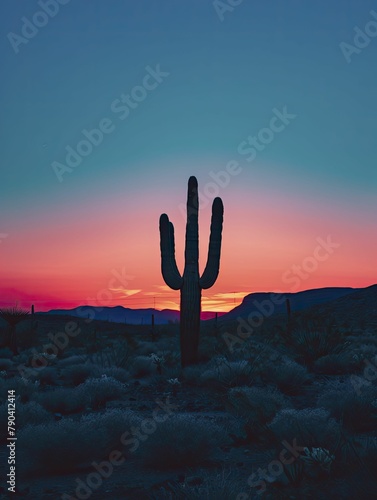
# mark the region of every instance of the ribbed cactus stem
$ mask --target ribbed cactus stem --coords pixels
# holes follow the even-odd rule
[[[209,288],[216,282],[219,271],[223,217],[223,206],[221,198],[215,198],[212,208],[211,230],[207,263],[201,278],[199,274],[198,214],[199,213],[198,186],[196,177],[190,177],[188,182],[185,263],[183,275],[181,277],[176,264],[175,256],[174,227],[165,213],[160,216],[160,241],[162,274],[166,284],[173,289],[181,291],[180,308],[180,327],[181,361],[183,367],[196,363],[198,359],[198,351],[200,331],[201,290]]]

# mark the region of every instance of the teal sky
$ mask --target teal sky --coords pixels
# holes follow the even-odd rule
[[[376,210],[377,168],[376,115],[377,37],[347,61],[339,46],[341,42],[353,43],[355,26],[362,28],[373,19],[369,11],[377,8],[373,1],[258,1],[244,0],[220,21],[212,0],[147,0],[129,1],[109,0],[71,1],[59,7],[59,12],[26,44],[19,44],[17,55],[8,38],[10,32],[20,35],[24,16],[29,19],[42,8],[35,0],[7,1],[3,3],[0,25],[1,83],[1,136],[0,233],[9,233],[27,228],[32,234],[33,226],[49,217],[49,224],[65,214],[67,225],[84,210],[88,212],[104,205],[110,214],[124,203],[125,217],[153,205],[157,220],[164,205],[172,217],[179,218],[178,201],[185,201],[186,182],[190,175],[198,176],[199,188],[212,180],[209,171],[223,170],[230,160],[239,160],[242,171],[223,192],[229,206],[238,199],[265,198],[266,207],[280,211],[291,203],[315,212],[315,218],[327,213],[344,221],[351,220],[360,231],[354,237],[362,239],[373,227]],[[112,119],[114,131],[104,136],[103,142],[60,182],[51,165],[54,161],[65,163],[66,146],[76,147],[83,138],[82,129],[95,129],[104,118]],[[297,117],[250,163],[236,151],[239,144],[268,125],[275,109],[283,110],[284,106]],[[170,74],[123,120],[111,108],[113,102],[143,82],[147,65]],[[247,220],[254,209],[248,205]]]

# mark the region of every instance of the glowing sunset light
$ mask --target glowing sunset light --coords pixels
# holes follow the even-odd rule
[[[179,293],[167,288],[160,272],[159,215],[166,212],[174,225],[176,258],[180,272],[184,266],[186,182],[192,174],[198,178],[200,197],[199,228],[199,265],[202,273],[207,257],[212,199],[220,195],[225,207],[219,277],[213,287],[202,292],[202,310],[229,311],[253,291],[293,291],[330,286],[364,287],[377,282],[376,171],[375,167],[376,65],[372,46],[353,56],[348,65],[338,44],[352,28],[334,5],[297,5],[292,10],[276,7],[278,14],[272,16],[266,3],[243,2],[220,22],[214,10],[204,2],[184,7],[171,5],[162,17],[160,7],[150,3],[147,18],[139,2],[132,17],[122,2],[110,2],[106,10],[95,0],[99,9],[90,9],[84,4],[75,7],[77,16],[68,17],[68,9],[61,9],[59,22],[47,26],[16,55],[10,45],[3,55],[2,97],[5,103],[3,121],[6,125],[1,146],[2,168],[0,212],[0,305],[35,305],[37,310],[74,307],[82,304],[179,309]],[[74,167],[68,166],[59,180],[51,164],[66,161],[66,147],[74,147],[105,119],[113,122],[97,146]],[[309,266],[319,238],[330,238],[339,245],[325,260],[318,261],[314,271],[297,274],[297,267]],[[142,96],[125,117],[111,109],[113,102],[133,93]],[[25,14],[22,3],[3,16],[4,32]],[[144,87],[147,66],[164,74],[150,90]],[[84,18],[90,50],[78,52],[76,37],[81,35]],[[358,3],[348,6],[350,20],[363,17]],[[163,37],[156,35],[155,22],[162,23]],[[100,23],[104,36],[98,36],[96,24]],[[127,66],[118,62],[127,53]],[[323,19],[333,28],[324,31]],[[49,43],[42,43],[50,29]],[[253,144],[254,152],[244,153]]]

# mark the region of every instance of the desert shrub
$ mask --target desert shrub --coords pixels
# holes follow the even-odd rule
[[[140,378],[155,374],[156,372],[156,366],[152,360],[149,356],[135,356],[130,367],[130,371],[131,375],[135,378]]]
[[[286,394],[292,395],[296,395],[302,392],[303,386],[307,383],[310,378],[308,371],[305,367],[292,360],[286,358],[283,362],[277,366],[275,364],[267,366],[264,372],[265,379],[269,382],[277,386],[277,388]]]
[[[123,384],[111,377],[103,376],[104,377],[88,379],[85,383],[78,386],[77,390],[87,402],[87,406],[96,409],[103,407],[106,402],[120,398],[124,390]]]
[[[139,344],[137,350],[137,355],[140,356],[148,356],[153,353],[156,352],[157,345],[155,342],[143,341],[144,342],[139,342]]]
[[[123,383],[127,383],[130,380],[131,376],[129,371],[123,368],[118,367],[114,366],[115,367],[104,368],[100,369],[100,375],[106,375],[107,377],[111,377],[118,381]]]
[[[68,366],[85,363],[87,360],[87,356],[85,355],[72,355],[70,356],[59,360],[58,364],[59,368],[64,368]]]
[[[115,367],[128,368],[132,351],[132,349],[129,342],[125,339],[114,343],[110,345],[106,348],[90,354],[89,358],[92,363],[102,367],[103,368]]]
[[[266,423],[272,420],[276,413],[283,408],[290,406],[289,400],[276,390],[271,388],[249,387],[237,387],[229,390],[228,395],[228,399],[231,409],[239,416],[247,417],[249,421],[254,421],[262,423]]]
[[[95,379],[89,379],[82,384],[74,388],[59,388],[38,394],[35,399],[49,411],[56,413],[68,414],[82,411],[88,407],[95,409],[103,407],[107,401],[117,399],[123,394],[123,384],[116,380],[110,377],[103,377]]]
[[[9,359],[5,358],[0,358],[0,370],[8,370],[13,367],[13,362]]]
[[[331,415],[340,420],[347,429],[353,432],[366,432],[374,430],[377,424],[377,388],[372,385],[366,385],[358,389],[351,384],[351,378],[346,384],[338,383],[330,383],[318,398],[318,406],[322,407],[330,411]]]
[[[42,385],[54,385],[57,383],[58,377],[58,373],[56,369],[51,367],[47,367],[40,370],[37,375],[36,378]]]
[[[62,376],[64,380],[68,385],[72,385],[76,386],[81,384],[85,382],[88,378],[99,377],[101,374],[101,370],[95,365],[91,363],[78,364],[74,363],[76,364],[69,365],[64,368],[62,372]]]
[[[357,371],[362,365],[362,358],[355,353],[345,351],[337,354],[329,354],[318,359],[314,364],[314,371],[317,373],[331,375],[335,375],[351,373]]]
[[[23,404],[16,401],[16,427],[17,431],[27,425],[44,423],[52,421],[53,419],[52,415],[48,412],[40,405],[33,401]],[[2,422],[6,422],[6,417],[8,409],[7,403],[5,403],[0,406],[0,418]],[[5,443],[8,436],[6,424],[0,427],[0,442]]]
[[[19,438],[22,442],[21,455],[24,466],[43,472],[71,472],[81,465],[88,465],[94,461],[106,457],[115,448],[119,449],[121,446],[119,442],[123,432],[139,421],[133,412],[127,411],[110,410],[101,415],[93,414],[83,416],[80,420],[74,420],[70,418],[64,419],[57,422],[37,425],[28,425],[19,432]]]
[[[15,394],[20,397],[20,401],[24,403],[29,401],[38,388],[31,379],[29,379],[18,377],[13,377],[6,379],[0,378],[0,402],[7,400],[8,390],[15,390]]]
[[[237,386],[248,385],[253,382],[255,374],[255,368],[252,364],[245,360],[229,361],[224,358],[216,359],[211,363],[212,367],[206,370],[201,376],[201,380],[203,384],[224,389]]]
[[[321,357],[327,355],[341,352],[344,348],[343,336],[339,330],[334,330],[330,329],[318,330],[300,330],[292,333],[291,343],[300,360],[311,367],[315,361]]]
[[[169,482],[169,486],[165,487],[161,487],[158,491],[154,492],[150,498],[154,500],[215,500],[233,500],[238,498],[244,498],[239,493],[245,490],[245,477],[236,477],[232,471],[223,469],[221,472],[215,472],[209,471],[202,472],[198,475],[188,476],[183,483],[177,483]]]
[[[242,435],[247,442],[256,441],[260,442],[273,440],[274,438],[267,424],[271,421],[279,410],[290,406],[289,401],[280,393],[275,389],[270,388],[248,387],[239,387],[231,389],[228,393],[228,404],[232,412],[241,419],[243,428],[243,432],[238,434],[239,438]]]
[[[301,409],[303,410],[285,409],[279,411],[269,426],[272,431],[279,441],[285,440],[291,443],[295,439],[300,447],[315,447],[324,448],[332,452],[335,450],[339,441],[341,432],[341,426],[331,417],[329,412],[322,408],[313,409],[313,408]]]
[[[140,447],[138,452],[146,466],[158,469],[170,469],[194,466],[201,464],[207,461],[218,446],[227,442],[227,440],[220,427],[210,422],[198,419],[191,415],[176,414],[171,416],[165,421],[156,424],[156,429]]]
[[[57,388],[36,394],[35,400],[47,410],[54,413],[60,413],[64,415],[83,411],[87,405],[87,399],[83,395],[82,391],[77,390],[77,388],[72,389],[70,388]]]

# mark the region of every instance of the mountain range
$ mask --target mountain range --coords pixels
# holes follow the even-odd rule
[[[225,320],[233,321],[240,317],[244,318],[253,313],[258,313],[269,316],[287,311],[286,299],[289,299],[290,308],[292,312],[296,312],[315,307],[320,307],[321,312],[330,311],[340,308],[348,316],[355,313],[355,304],[363,304],[373,308],[377,312],[377,284],[363,288],[339,287],[330,287],[308,290],[292,293],[277,294],[272,292],[258,292],[249,294],[244,297],[242,303],[227,313],[219,312],[217,316]],[[133,309],[120,306],[99,308],[91,306],[82,306],[72,309],[54,309],[41,314],[68,315],[76,317],[97,319],[120,323],[133,324],[151,324],[152,314],[154,314],[154,324],[165,324],[169,322],[178,322],[180,313],[176,310],[166,309],[160,311],[152,308],[144,309]],[[200,318],[204,321],[214,319],[216,312],[202,312]]]

